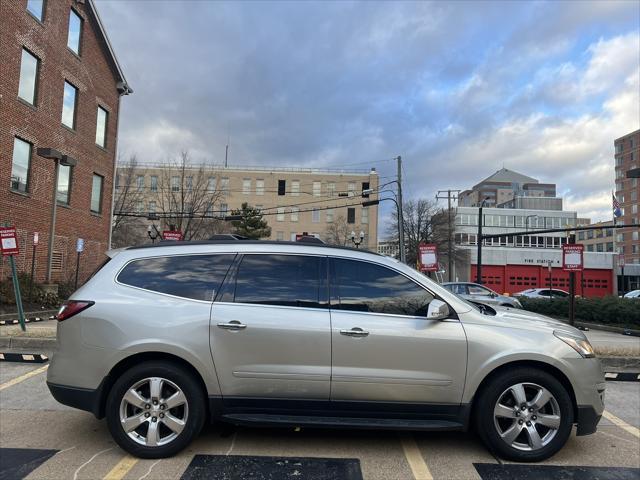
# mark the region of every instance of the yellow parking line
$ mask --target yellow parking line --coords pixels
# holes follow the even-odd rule
[[[603,416],[613,423],[636,437],[640,438],[640,431],[638,428],[631,425],[609,412],[605,410],[603,413]]]
[[[0,391],[1,391],[12,386],[39,374],[44,372],[48,369],[49,365],[42,366],[44,367],[33,370],[13,379],[6,382],[0,385]]]
[[[401,436],[401,442],[404,452],[406,458],[415,479],[416,480],[433,480],[431,473],[414,439],[411,434],[405,434]]]
[[[105,476],[103,480],[120,480],[138,463],[138,459],[131,456],[127,455],[118,462],[109,473]]]

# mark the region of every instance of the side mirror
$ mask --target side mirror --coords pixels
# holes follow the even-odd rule
[[[488,295],[492,298],[496,298],[498,295],[494,292],[492,292]]]
[[[432,320],[443,320],[449,317],[450,313],[450,309],[446,303],[438,299],[434,299],[429,303],[427,313],[427,319]]]

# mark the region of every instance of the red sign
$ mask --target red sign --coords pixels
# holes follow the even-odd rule
[[[178,241],[184,240],[183,239],[183,235],[181,231],[174,231],[167,230],[163,231],[162,236],[163,240]]]
[[[0,250],[2,251],[2,255],[15,255],[19,254],[16,231],[15,227],[0,227]]]
[[[584,249],[584,245],[580,244],[565,244],[562,246],[563,254],[563,267],[562,267],[564,271],[582,271],[584,268],[583,256]]]
[[[434,244],[428,244],[420,243],[419,248],[418,267],[421,272],[432,271],[438,271],[437,246]]]

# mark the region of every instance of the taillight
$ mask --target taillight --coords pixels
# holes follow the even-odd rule
[[[61,306],[56,316],[57,321],[62,321],[67,319],[77,314],[93,305],[96,302],[92,301],[84,301],[68,300]]]

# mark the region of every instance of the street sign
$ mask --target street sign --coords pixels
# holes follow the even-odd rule
[[[625,265],[625,258],[624,254],[620,253],[622,254],[618,254],[618,266],[620,267],[624,267]]]
[[[11,255],[15,255],[19,254],[19,247],[18,247],[16,231],[15,227],[0,227],[0,248],[3,256]]]
[[[84,248],[84,239],[80,238],[77,239],[76,248],[76,252],[79,253],[83,252]]]
[[[39,234],[38,232],[34,232],[33,239],[33,245],[36,246],[38,245],[39,241]]]
[[[582,271],[584,267],[583,259],[584,245],[580,244],[565,244],[562,246],[563,254],[563,270],[571,272]]]
[[[437,246],[434,244],[428,244],[420,243],[419,248],[418,267],[421,272],[434,271],[438,271]]]
[[[181,231],[176,231],[167,230],[163,231],[162,236],[163,240],[178,241],[184,240],[183,239],[183,235]]]

